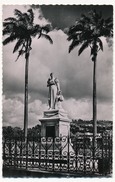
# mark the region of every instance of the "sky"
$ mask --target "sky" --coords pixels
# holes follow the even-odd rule
[[[82,54],[83,55],[78,56],[78,51],[79,47],[74,49],[69,55],[68,50],[70,44],[67,40],[67,35],[64,33],[67,27],[69,27],[74,24],[75,20],[79,18],[82,12],[83,13],[87,14],[90,10],[94,8],[98,11],[102,11],[104,18],[112,16],[112,6],[95,6],[82,5],[80,6],[76,5],[72,6],[63,5],[43,5],[34,7],[35,17],[35,23],[39,23],[40,25],[51,24],[53,28],[49,34],[53,41],[53,46],[47,40],[43,39],[33,39],[29,65],[29,127],[32,127],[40,123],[38,119],[42,117],[44,109],[46,111],[48,107],[47,98],[48,94],[47,81],[50,73],[53,72],[55,77],[59,79],[61,88],[64,98],[64,100],[62,104],[64,109],[68,112],[68,116],[72,119],[77,119],[92,120],[92,89],[93,83],[92,79],[93,73],[93,64],[90,58],[90,50],[86,49]],[[23,128],[24,100],[24,85],[25,65],[25,61],[24,57],[20,57],[18,61],[16,62],[17,53],[14,54],[12,53],[15,42],[3,47],[3,126],[18,126]],[[97,120],[112,120],[112,77],[113,53],[112,48],[108,42],[102,36],[104,51],[98,53],[97,66]],[[24,12],[31,7],[28,6],[14,5],[3,5],[3,20],[8,17],[12,17],[13,16],[14,9],[18,9]]]

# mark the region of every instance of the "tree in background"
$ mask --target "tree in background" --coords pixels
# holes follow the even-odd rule
[[[3,138],[6,139],[19,139],[19,140],[23,139],[24,134],[24,130],[19,127],[5,126],[2,128]],[[40,133],[41,127],[40,125],[37,125],[31,128],[28,128],[28,138],[29,140],[38,139],[40,137]]]

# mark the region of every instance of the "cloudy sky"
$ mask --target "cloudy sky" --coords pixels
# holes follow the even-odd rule
[[[88,49],[83,52],[81,56],[78,56],[77,54],[79,47],[74,49],[69,55],[68,48],[70,44],[67,40],[67,35],[63,32],[65,32],[66,28],[74,24],[75,20],[80,17],[81,13],[86,13],[93,8],[97,9],[98,11],[102,11],[104,17],[106,18],[112,15],[112,6],[94,6],[96,7],[88,6],[69,6],[65,5],[53,6],[46,5],[42,6],[33,7],[35,11],[35,23],[39,23],[40,25],[44,25],[48,23],[52,24],[53,30],[49,34],[54,42],[52,46],[47,40],[43,39],[33,39],[31,55],[30,54],[29,73],[29,127],[36,126],[39,122],[39,118],[42,117],[43,110],[47,109],[47,101],[48,89],[46,83],[50,73],[54,72],[55,77],[58,77],[65,100],[64,99],[63,105],[64,109],[68,112],[70,118],[77,119],[92,119],[92,84],[93,64],[90,58],[90,50]],[[24,57],[20,57],[17,62],[15,62],[18,53],[13,54],[12,52],[15,42],[3,47],[3,125],[6,126],[10,125],[15,126],[23,127],[24,93],[24,83],[25,65],[25,61]],[[112,120],[112,66],[113,62],[112,53],[113,55],[112,49],[103,37],[102,37],[104,48],[104,52],[99,52],[98,56],[97,65],[97,98],[98,96],[97,105],[97,119]],[[3,20],[8,17],[13,15],[14,9],[18,9],[22,11],[26,11],[30,6],[20,6],[4,5],[3,8]]]

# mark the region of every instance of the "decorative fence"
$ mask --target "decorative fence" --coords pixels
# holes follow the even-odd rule
[[[102,133],[97,137],[95,139],[95,149],[93,146],[93,136],[86,134],[80,134],[73,138],[67,137],[46,138],[44,137],[35,138],[35,137],[27,139],[27,142],[24,141],[23,138],[19,139],[20,138],[3,138],[3,167],[14,168],[19,168],[31,170],[33,169],[37,171],[37,170],[48,171],[60,172],[80,174],[84,176],[86,175],[99,174],[104,176],[108,174],[112,174],[112,136],[106,133]]]

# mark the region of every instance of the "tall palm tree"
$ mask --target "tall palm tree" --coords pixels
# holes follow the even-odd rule
[[[25,66],[25,90],[24,109],[24,132],[25,138],[27,138],[27,134],[28,118],[28,76],[29,58],[31,49],[32,39],[33,38],[37,36],[38,36],[38,39],[42,37],[47,39],[52,44],[53,42],[48,33],[50,30],[50,26],[48,23],[46,26],[42,26],[42,27],[38,24],[34,24],[34,14],[32,9],[29,9],[26,13],[22,13],[22,12],[16,9],[15,9],[14,13],[15,17],[10,17],[4,20],[3,25],[3,35],[8,35],[3,42],[3,45],[5,45],[11,42],[16,41],[15,48],[14,46],[13,52],[14,54],[17,50],[18,52],[18,56],[16,60],[17,61],[20,56],[23,55],[25,56],[25,61],[26,59]]]
[[[94,66],[93,67],[93,133],[95,138],[97,131],[97,106],[96,101],[97,103],[96,88],[96,65],[97,55],[100,50],[104,51],[103,50],[103,43],[101,39],[103,37],[107,38],[108,37],[112,37],[113,35],[113,27],[112,18],[103,19],[101,12],[99,13],[95,12],[97,11],[95,10],[89,12],[88,16],[84,15],[85,14],[81,15],[81,18],[77,21],[76,21],[75,25],[74,25],[70,27],[68,32],[68,36],[67,40],[72,42],[69,47],[69,53],[77,46],[81,45],[80,50],[79,48],[78,55],[79,55],[87,48],[89,47],[91,51],[91,58],[93,62]]]

